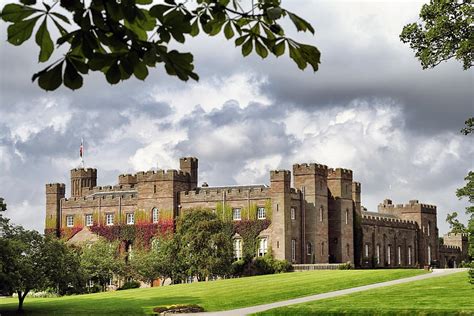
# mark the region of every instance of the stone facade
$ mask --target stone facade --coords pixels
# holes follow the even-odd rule
[[[258,185],[211,187],[206,184],[198,188],[198,159],[193,157],[180,158],[180,170],[161,170],[119,175],[117,185],[97,187],[97,169],[71,169],[71,197],[65,198],[66,184],[46,184],[46,232],[60,235],[63,230],[70,228],[79,231],[85,226],[124,225],[133,223],[134,213],[146,214],[145,220],[150,223],[163,219],[174,220],[182,214],[195,208],[204,208],[214,212],[223,219],[237,221],[249,220],[254,221],[265,220],[270,221],[271,225],[260,233],[258,256],[270,250],[276,259],[284,259],[296,264],[350,263],[363,267],[410,267],[423,266],[441,259],[447,262],[454,257],[458,262],[467,255],[463,241],[458,242],[454,236],[446,239],[448,243],[443,246],[438,245],[438,232],[436,218],[436,206],[420,204],[416,199],[404,205],[395,205],[388,199],[379,205],[378,212],[367,212],[361,205],[361,184],[353,181],[353,171],[340,168],[332,169],[320,164],[293,164],[293,174],[288,170],[275,170],[270,172],[269,185]]]

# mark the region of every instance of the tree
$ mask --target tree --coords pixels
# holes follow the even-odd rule
[[[119,252],[118,242],[109,242],[101,238],[99,241],[84,246],[82,250],[80,261],[80,265],[84,272],[87,279],[97,283],[102,287],[103,291],[106,286],[113,277],[115,275],[121,274],[124,269],[124,259]]]
[[[309,64],[315,72],[320,62],[320,53],[316,47],[298,42],[285,36],[284,28],[278,23],[287,16],[299,31],[308,31],[314,34],[314,29],[308,22],[295,14],[281,7],[281,0],[254,0],[250,1],[230,0],[168,0],[152,6],[153,0],[133,0],[111,1],[100,0],[82,1],[78,0],[44,1],[42,5],[33,6],[38,2],[34,0],[21,0],[22,5],[13,3],[5,5],[1,13],[1,18],[8,23],[8,42],[14,45],[21,45],[31,37],[36,24],[40,23],[35,35],[35,40],[40,49],[38,60],[43,63],[49,61],[55,50],[55,45],[64,47],[66,53],[61,57],[33,76],[32,81],[38,80],[39,86],[45,90],[55,90],[62,84],[71,89],[79,89],[83,83],[83,75],[91,71],[101,71],[110,84],[116,84],[121,80],[127,80],[133,75],[142,81],[148,76],[149,68],[161,63],[165,68],[167,73],[185,81],[190,78],[198,81],[198,76],[194,71],[193,54],[176,51],[174,42],[184,44],[188,36],[197,36],[201,31],[209,36],[214,36],[222,32],[227,40],[235,38],[235,45],[241,47],[242,55],[247,57],[253,50],[262,58],[266,58],[270,53],[278,57],[287,52],[301,70]],[[54,26],[57,30],[57,38],[52,37],[47,27]],[[57,3],[62,10],[57,10]]]
[[[0,197],[0,212],[2,211],[6,211],[7,207],[8,206],[4,203],[4,199]]]
[[[47,283],[47,276],[41,264],[42,255],[41,251],[43,244],[43,238],[38,232],[26,230],[22,227],[9,224],[8,220],[3,218],[1,222],[2,228],[2,236],[0,239],[0,288],[1,292],[12,293],[17,293],[19,302],[18,311],[23,311],[23,303],[26,296],[31,290],[39,290],[44,289]]]
[[[130,257],[129,262],[130,267],[133,272],[134,276],[139,280],[143,282],[147,283],[153,286],[153,281],[161,277],[162,275],[162,263],[159,258],[157,249],[152,248],[148,250],[144,249],[134,250],[133,252],[133,256]]]
[[[474,8],[472,5],[472,0],[463,0],[459,1],[451,0],[431,0],[429,4],[423,5],[420,12],[421,23],[412,23],[405,25],[399,39],[404,43],[409,43],[411,48],[415,51],[415,55],[420,61],[423,68],[432,68],[444,61],[454,58],[462,63],[465,70],[470,68],[473,64],[474,54]]]
[[[233,247],[231,237],[232,230],[230,224],[222,221],[214,214],[208,211],[198,209],[189,211],[179,219],[175,237],[180,243],[180,247],[178,257],[182,258],[186,275],[190,277],[195,277],[200,281],[215,275],[225,276],[231,272],[231,265],[233,261]]]
[[[457,212],[454,212],[450,214],[447,214],[446,221],[450,226],[450,232],[453,233],[462,233],[466,232],[466,228],[462,222],[461,224],[457,218],[458,214]]]

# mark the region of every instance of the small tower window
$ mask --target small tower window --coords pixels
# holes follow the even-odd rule
[[[307,245],[307,255],[312,255],[312,246],[311,242],[308,242]]]
[[[369,257],[369,244],[365,244],[365,257]]]
[[[241,209],[239,208],[234,208],[232,211],[233,220],[241,220]]]
[[[292,239],[291,242],[291,255],[292,261],[296,261],[296,240]]]
[[[350,210],[346,209],[345,214],[345,223],[347,226],[349,219],[349,211]]]
[[[319,210],[319,221],[322,222],[323,220],[323,206],[321,206]]]
[[[67,227],[73,227],[74,225],[74,217],[73,215],[70,215],[66,216],[66,223]]]
[[[266,219],[266,215],[265,208],[263,207],[258,207],[257,210],[257,218],[260,219]]]
[[[293,207],[291,207],[290,211],[291,215],[291,219],[294,220],[296,219],[295,208]]]

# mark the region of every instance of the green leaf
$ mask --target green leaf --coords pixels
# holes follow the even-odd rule
[[[36,0],[20,0],[20,2],[26,5],[32,5],[36,4]]]
[[[282,9],[278,7],[273,7],[275,8],[270,8],[266,11],[268,18],[272,20],[276,20],[280,18],[282,14]]]
[[[153,3],[153,0],[136,0],[136,4],[140,4],[145,5]]]
[[[297,65],[299,69],[303,70],[306,68],[307,64],[306,62],[302,56],[298,48],[293,47],[295,46],[289,45],[290,54],[290,58],[292,58]]]
[[[52,91],[57,89],[62,83],[62,69],[64,61],[62,61],[54,67],[46,71],[38,76],[38,83],[41,88],[47,91]]]
[[[257,39],[255,41],[255,50],[258,55],[263,59],[267,57],[268,55],[268,51],[262,43]]]
[[[65,22],[65,23],[70,24],[70,23],[69,19],[65,16],[56,12],[51,12],[50,14],[60,19]]]
[[[66,65],[64,75],[64,85],[71,89],[71,90],[75,90],[81,88],[83,84],[83,79],[71,61],[67,60],[66,61]]]
[[[30,7],[18,5],[19,4],[9,4],[5,5],[1,13],[0,12],[0,17],[6,22],[18,22],[26,18],[36,12],[41,12],[38,10]]]
[[[121,77],[121,74],[120,69],[116,61],[107,71],[106,73],[106,77],[107,81],[111,84],[116,84],[120,81]]]
[[[8,42],[16,46],[20,45],[31,37],[33,29],[36,23],[41,16],[37,16],[28,20],[24,20],[13,24],[9,26],[7,31],[8,35]]]
[[[244,35],[240,37],[235,40],[235,45],[238,46],[242,45],[248,37],[250,35]]]
[[[273,53],[278,57],[284,54],[285,50],[285,40],[283,40],[281,41],[273,47]]]
[[[47,61],[50,57],[54,50],[54,45],[47,28],[46,17],[45,17],[38,30],[36,33],[36,42],[40,48],[39,58],[39,62],[43,62]]]
[[[199,26],[198,19],[194,19],[196,20],[191,24],[191,29],[190,34],[193,38],[194,37],[198,35],[200,30],[199,31]]]
[[[288,14],[293,23],[299,32],[300,31],[305,31],[309,30],[313,35],[315,31],[314,30],[310,23],[309,23],[303,19],[296,15],[287,11]]]
[[[227,40],[228,39],[229,39],[233,37],[234,36],[234,32],[232,28],[231,21],[230,21],[225,25],[224,30],[224,34]]]
[[[314,71],[317,71],[320,61],[320,54],[319,50],[315,47],[310,45],[300,44],[300,51],[302,56],[305,60],[305,61],[311,65]]]
[[[141,62],[136,64],[133,70],[133,73],[136,78],[140,80],[145,80],[145,79],[148,75],[148,70],[144,62]]]
[[[253,39],[251,36],[242,46],[242,54],[244,57],[249,55],[251,52],[253,48]]]

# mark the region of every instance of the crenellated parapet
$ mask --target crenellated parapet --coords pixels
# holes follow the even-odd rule
[[[49,183],[51,184],[46,184],[46,194],[56,194],[63,195],[65,194],[66,186],[64,183]]]
[[[137,184],[137,179],[136,175],[128,174],[120,174],[118,178],[118,184],[121,185],[133,185]]]
[[[405,220],[394,218],[381,217],[377,216],[367,215],[363,215],[361,221],[361,225],[380,226],[398,228],[408,229],[415,230],[418,228],[417,224],[415,221]]]
[[[185,182],[189,181],[189,177],[190,177],[189,173],[180,170],[171,169],[167,170],[146,171],[146,172],[143,171],[136,173],[137,183],[144,182],[170,181],[174,181]]]
[[[181,191],[179,195],[181,203],[195,202],[198,201],[218,201],[222,200],[224,194],[227,200],[235,200],[256,199],[269,199],[269,187],[262,186],[258,187],[246,188],[245,187],[239,188],[240,187],[232,188],[200,188],[195,190],[189,191]]]
[[[352,181],[353,177],[353,173],[352,170],[348,169],[341,168],[337,168],[335,169],[332,168],[328,169],[328,178],[333,178],[337,179],[350,180]]]
[[[110,186],[98,186],[91,188],[87,188],[83,189],[83,193],[85,197],[92,194],[101,193],[119,192],[124,191],[135,191],[136,186],[134,185],[116,185],[112,186],[108,185]]]
[[[327,177],[328,173],[328,167],[325,165],[314,163],[303,163],[301,164],[294,164],[293,167],[293,173],[295,176],[308,175],[319,175],[325,177]]]

